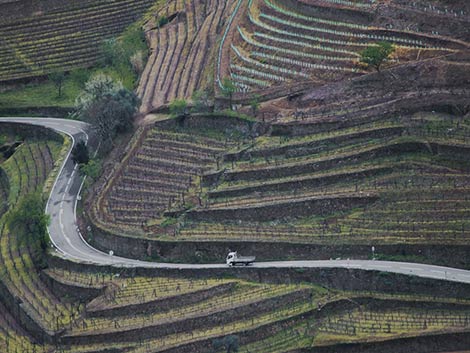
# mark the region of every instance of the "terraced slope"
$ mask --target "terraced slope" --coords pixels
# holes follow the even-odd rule
[[[51,288],[60,292],[66,289],[72,296],[68,299],[74,302],[79,299],[83,304],[80,308],[82,315],[62,332],[52,352],[176,352],[211,352],[213,341],[230,335],[237,336],[242,350],[254,352],[285,352],[296,349],[334,346],[339,343],[371,343],[407,337],[414,339],[423,335],[431,340],[435,334],[467,334],[469,329],[470,305],[467,299],[429,297],[412,294],[405,295],[373,292],[366,293],[338,291],[308,283],[298,284],[271,284],[251,282],[238,279],[222,279],[209,276],[197,279],[180,276],[139,276],[124,272],[102,273],[96,269],[83,267],[79,270],[73,270],[64,262],[60,262],[45,271],[45,276]],[[49,347],[40,346],[45,352]]]
[[[446,54],[467,48],[469,43],[461,40],[462,36],[468,41],[469,35],[463,29],[453,28],[454,32],[442,34],[438,32],[445,27],[436,16],[442,14],[436,9],[429,12],[425,19],[416,19],[411,16],[409,6],[389,4],[382,6],[382,2],[308,1],[250,0],[247,5],[243,4],[238,11],[237,19],[231,26],[227,41],[222,43],[220,70],[217,77],[230,76],[240,92],[261,91],[269,87],[308,81],[317,84],[349,78],[365,73],[365,68],[359,64],[360,51],[370,45],[379,41],[387,41],[393,43],[396,49],[394,56],[390,61],[389,66]],[[464,11],[455,8],[447,12],[462,21],[461,26],[468,26],[469,17]],[[436,24],[432,31],[428,31],[429,23]],[[413,28],[413,22],[426,29]],[[402,23],[396,23],[395,18],[402,18]],[[410,25],[405,28],[404,23],[408,19]],[[416,6],[422,5],[414,2]]]
[[[212,184],[207,192],[208,200],[206,208],[189,212],[188,216],[203,223],[190,225],[181,232],[182,239],[229,239],[286,241],[295,239],[302,242],[315,241],[415,242],[465,244],[468,240],[468,212],[469,180],[465,163],[470,133],[467,121],[458,121],[455,117],[428,113],[398,118],[378,123],[360,124],[354,127],[295,137],[283,137],[260,138],[258,146],[236,153],[224,155],[229,162],[220,178],[223,182]],[[319,218],[294,221],[294,218],[310,217],[314,215]],[[244,221],[242,226],[229,223],[237,220]],[[345,211],[344,207],[356,207],[354,212]],[[203,177],[209,180],[215,180],[210,174]],[[262,222],[276,220],[277,225]],[[217,225],[213,221],[226,221]]]
[[[174,0],[156,14],[155,21],[150,21],[146,26],[146,33],[152,52],[140,81],[138,93],[142,100],[141,111],[145,113],[166,104],[175,99],[190,99],[195,90],[208,88],[212,88],[216,39],[220,37],[224,24],[233,10],[234,1],[215,0],[210,2]],[[169,23],[159,26],[158,22],[160,18],[170,19]]]
[[[173,126],[168,128],[157,126],[140,132],[134,140],[135,147],[114,177],[106,186],[106,190],[95,204],[93,215],[97,222],[109,229],[120,231],[136,232],[147,231],[152,226],[162,221],[164,211],[175,209],[184,209],[202,203],[199,187],[200,178],[203,173],[217,166],[219,155],[232,144],[225,138],[223,132],[219,131],[214,135],[210,131],[183,129]]]
[[[410,294],[407,286],[394,293],[372,293],[346,292],[317,286],[299,271],[295,273],[304,279],[284,278],[277,284],[243,280],[222,271],[219,275],[203,274],[195,279],[191,273],[154,271],[138,273],[137,269],[104,269],[53,258],[49,268],[39,276],[31,262],[26,248],[12,235],[3,230],[1,241],[3,267],[2,282],[14,296],[22,300],[21,304],[8,296],[2,296],[0,302],[8,301],[8,310],[1,314],[0,347],[7,352],[83,352],[183,352],[202,353],[211,352],[214,340],[236,334],[243,349],[259,352],[285,352],[295,349],[315,349],[322,346],[333,347],[339,343],[374,344],[371,335],[378,341],[392,342],[405,337],[415,340],[444,338],[451,341],[452,335],[466,336],[469,332],[470,304],[465,297],[465,288],[449,284],[453,294],[447,298]],[[60,147],[48,142],[25,142],[4,165],[12,184],[21,179],[21,187],[12,199],[20,197],[26,190],[34,191],[44,180],[40,171],[49,149],[53,161]],[[226,158],[243,157],[233,135],[217,132],[217,127],[228,125],[225,121],[211,119],[211,129],[201,126],[200,117],[180,124],[165,123],[142,135],[143,142],[156,137],[158,141],[166,136],[183,136],[186,141],[195,138],[224,144],[232,151],[225,154]],[[278,142],[263,136],[261,149],[278,148]],[[231,130],[248,136],[250,129],[239,122]],[[28,315],[24,322],[18,314],[13,321],[10,314],[11,310],[20,310]],[[377,274],[377,283],[387,283]],[[176,162],[180,157],[169,154]],[[215,165],[222,167],[222,159]],[[460,348],[458,340],[453,347]],[[197,124],[198,128],[184,124]],[[164,149],[157,154],[164,156]]]
[[[34,343],[33,337],[26,332],[18,323],[16,318],[12,316],[4,305],[0,302],[0,347],[3,352],[35,352],[33,351],[39,352],[48,348]]]
[[[336,257],[335,252],[345,250],[348,256],[369,257],[371,247],[380,244],[395,253],[419,255],[419,245],[427,246],[441,264],[468,266],[465,250],[468,243],[469,190],[468,157],[470,134],[468,116],[468,54],[462,52],[444,57],[405,64],[381,72],[361,76],[352,80],[315,87],[294,98],[288,97],[265,103],[265,107],[279,110],[273,119],[255,124],[244,121],[241,128],[226,118],[215,125],[199,117],[188,118],[225,136],[231,132],[237,142],[231,146],[207,137],[208,131],[184,130],[185,121],[171,122],[179,131],[177,149],[167,136],[161,134],[168,128],[165,122],[156,125],[161,138],[142,137],[129,151],[125,166],[108,185],[93,209],[93,220],[99,229],[126,236],[126,244],[133,244],[133,255],[142,259],[155,254],[182,258],[186,244],[198,244],[189,257],[202,255],[206,260],[220,259],[228,248],[236,246],[270,259],[280,256],[311,257],[316,245],[325,246],[329,251],[314,251],[321,258]],[[105,234],[94,243],[105,250],[118,239]],[[453,257],[444,245],[455,248],[462,246],[462,256]],[[256,246],[260,241],[267,245],[260,250]],[[126,251],[119,244],[115,251]],[[120,222],[120,227],[113,227],[113,222]],[[216,152],[211,158],[209,150]],[[158,146],[159,141],[168,147]]]
[[[87,315],[64,332],[61,341],[65,351],[76,352],[99,351],[112,348],[117,352],[126,351],[144,352],[165,351],[190,344],[195,344],[194,351],[207,348],[207,340],[233,332],[241,332],[265,325],[271,325],[278,321],[306,312],[312,307],[310,297],[324,294],[314,287],[301,285],[275,285],[259,284],[237,280],[227,280],[210,278],[202,279],[193,279],[158,277],[115,277],[97,273],[92,274],[73,272],[59,268],[48,269],[47,275],[55,281],[72,286],[106,288],[103,294],[86,305]]]
[[[29,246],[17,236],[11,233],[5,224],[6,214],[0,219],[1,231],[0,236],[0,259],[2,266],[1,284],[2,288],[1,302],[7,306],[10,312],[24,329],[25,322],[32,321],[29,327],[36,327],[44,331],[44,335],[52,335],[64,325],[70,323],[72,307],[61,302],[40,279],[32,259]],[[67,145],[62,146],[63,139],[57,135],[57,139],[26,139],[23,143],[8,160],[0,166],[8,179],[8,209],[12,210],[23,196],[27,194],[49,188],[51,181],[46,182],[54,167],[59,155],[67,152]],[[21,348],[27,352],[37,349],[33,345],[28,343],[28,336],[19,327],[17,322],[11,320],[10,315],[6,311],[3,318],[7,322],[6,331],[11,332],[12,338],[3,341],[11,350]],[[34,335],[35,340],[44,340],[43,336],[38,336],[36,331],[28,331]]]
[[[87,67],[93,65],[100,57],[99,47],[104,40],[117,36],[129,25],[139,19],[156,2],[152,0],[140,0],[136,1],[122,0],[94,1],[65,3],[60,7],[44,14],[34,14],[30,17],[18,18],[13,18],[0,24],[0,81],[6,81],[44,75],[54,71],[66,71],[81,67]]]

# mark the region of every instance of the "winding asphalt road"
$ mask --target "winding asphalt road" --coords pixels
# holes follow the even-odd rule
[[[62,166],[51,192],[46,208],[46,213],[51,214],[51,222],[48,230],[53,244],[58,255],[71,260],[86,263],[119,267],[175,268],[180,269],[197,269],[226,268],[227,264],[184,264],[147,262],[115,256],[103,252],[93,248],[84,240],[76,224],[76,207],[83,181],[70,157],[70,151]],[[294,261],[260,262],[255,263],[249,267],[262,268],[342,268],[368,270],[374,270],[463,283],[470,283],[470,271],[446,267],[423,264],[385,261],[365,260],[323,260],[319,261]],[[90,131],[90,126],[83,122],[71,120],[48,118],[0,118],[0,122],[8,122],[25,123],[43,126],[69,135],[72,139],[74,145],[81,140],[88,142]]]

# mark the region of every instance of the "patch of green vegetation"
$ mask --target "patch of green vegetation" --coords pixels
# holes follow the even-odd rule
[[[17,207],[11,211],[7,218],[7,228],[19,236],[21,244],[24,246],[27,244],[35,262],[43,266],[47,265],[45,256],[49,243],[49,239],[47,231],[47,226],[49,222],[49,215],[44,214],[44,202],[39,192],[35,192],[24,196],[20,201]]]
[[[73,107],[75,99],[81,88],[79,83],[73,79],[72,75],[68,75],[65,79],[60,97],[58,96],[56,87],[52,81],[33,82],[19,88],[13,89],[0,93],[0,109],[28,108],[35,107],[64,107],[66,108]]]
[[[144,69],[148,54],[148,50],[144,33],[139,23],[135,23],[127,28],[119,37],[105,41],[101,49],[103,54],[103,59],[101,63],[101,68],[104,73],[122,82],[127,89],[133,89],[137,84],[138,78],[140,74]]]
[[[84,69],[78,69],[66,74],[59,72],[49,76],[47,80],[35,81],[19,87],[10,89],[0,93],[0,110],[8,111],[8,115],[15,115],[10,112],[15,109],[38,108],[72,108],[79,93],[88,79],[98,73],[103,73],[122,83],[125,88],[132,90],[136,87],[139,76],[145,65],[148,51],[143,31],[138,22],[127,28],[119,38],[109,40],[104,43],[102,48],[103,54],[103,60],[95,67]],[[59,90],[57,76],[63,75]]]
[[[177,224],[178,223],[178,219],[176,218],[166,218],[161,224],[160,223],[161,227],[166,227]]]

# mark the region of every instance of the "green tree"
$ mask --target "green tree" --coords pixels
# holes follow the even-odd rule
[[[81,174],[86,176],[89,177],[95,181],[100,176],[101,172],[101,166],[102,168],[100,161],[95,159],[91,159],[87,164],[80,165],[80,170]]]
[[[38,266],[43,266],[45,263],[45,255],[49,245],[49,238],[47,232],[47,227],[49,223],[49,216],[44,213],[44,203],[39,192],[25,195],[20,201],[15,209],[7,216],[7,226],[9,231],[17,235],[20,240],[20,244],[29,246],[33,259]]]
[[[123,87],[119,81],[115,81],[109,76],[102,74],[98,74],[91,78],[86,84],[84,89],[76,99],[76,109],[75,114],[83,120],[91,124],[97,131],[101,139],[105,142],[110,142],[114,138],[115,134],[127,131],[132,128],[134,116],[138,109],[140,102],[135,93]]]
[[[392,44],[388,42],[380,42],[368,47],[359,53],[361,57],[360,61],[365,64],[369,67],[373,67],[379,72],[382,65],[390,56],[393,52],[394,48]]]
[[[236,91],[236,87],[234,83],[230,78],[226,77],[224,77],[222,82],[222,86],[221,88],[223,96],[229,98],[230,109],[232,109],[232,105],[233,95],[235,92]]]
[[[102,60],[101,65],[109,71],[111,71],[118,75],[122,81],[126,83],[126,86],[130,88],[134,83],[143,70],[148,56],[148,49],[144,31],[141,26],[137,24],[133,24],[128,27],[119,37],[106,40],[101,45]]]
[[[62,97],[62,92],[63,86],[65,82],[65,73],[63,72],[54,72],[48,75],[49,82],[50,81],[53,83],[56,88],[58,92],[58,96],[59,98]]]
[[[85,85],[89,78],[89,74],[88,70],[81,68],[80,68],[70,72],[70,77],[73,82],[77,84],[81,89],[85,87]]]
[[[103,62],[102,61],[103,66],[111,66],[115,67],[126,61],[125,53],[119,41],[115,38],[109,38],[111,39],[104,40],[101,47],[102,58]]]
[[[103,142],[112,142],[112,140],[116,134],[127,131],[132,127],[134,115],[137,111],[140,102],[135,93],[126,89],[122,89],[118,91],[104,96],[92,103],[88,107],[81,115],[83,119],[93,125]]]
[[[134,116],[137,111],[140,104],[140,100],[134,92],[127,89],[122,89],[115,93],[111,95],[110,99],[114,105],[114,114],[116,122],[116,132],[121,133],[127,132],[131,130],[133,126],[134,120]]]
[[[171,102],[169,106],[170,114],[175,117],[187,115],[188,111],[187,106],[188,106],[186,101],[182,99],[176,99]]]
[[[72,161],[76,164],[87,164],[89,161],[89,153],[88,148],[84,141],[82,140],[76,144],[72,150],[71,155],[72,153]]]
[[[97,73],[86,82],[85,87],[80,93],[76,99],[75,103],[75,107],[78,115],[84,115],[89,107],[94,103],[101,100],[103,98],[108,95],[111,95],[117,92],[123,88],[121,81],[116,81],[110,76],[106,75],[102,73]]]

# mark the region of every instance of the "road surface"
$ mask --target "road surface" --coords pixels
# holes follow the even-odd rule
[[[63,164],[52,190],[46,206],[46,213],[50,214],[51,220],[49,227],[49,234],[56,251],[63,257],[75,261],[101,265],[112,265],[118,267],[172,268],[179,269],[203,269],[226,268],[227,264],[189,264],[159,263],[142,261],[115,256],[103,252],[93,248],[84,240],[79,231],[76,222],[76,206],[83,181],[71,159],[70,152]],[[463,283],[470,283],[470,271],[453,268],[423,264],[386,261],[364,260],[354,260],[289,261],[263,262],[257,262],[249,267],[260,268],[341,268],[367,270],[374,270]],[[81,140],[89,141],[90,127],[86,123],[72,120],[48,118],[0,118],[0,122],[19,122],[43,126],[69,135],[72,139],[74,145]]]

